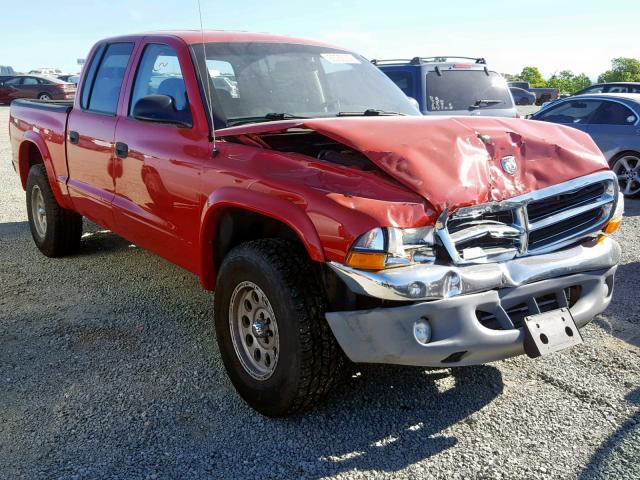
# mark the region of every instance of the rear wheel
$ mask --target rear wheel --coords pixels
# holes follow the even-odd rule
[[[613,158],[610,162],[610,166],[617,177],[621,192],[626,197],[634,198],[640,196],[640,153],[632,152],[624,152]]]
[[[249,242],[238,246],[227,255],[219,272],[214,311],[217,340],[225,367],[234,386],[244,400],[260,413],[272,417],[286,416],[306,410],[322,400],[338,381],[343,361],[343,355],[324,317],[324,298],[318,281],[304,252],[300,252],[296,244],[280,239],[267,239]]]
[[[62,208],[57,202],[52,192],[44,165],[39,164],[31,167],[27,178],[26,197],[28,219],[33,240],[42,253],[50,257],[56,257],[74,252],[78,248],[82,233],[82,217],[74,212]]]
[[[44,93],[42,93],[38,95],[38,99],[41,100],[52,100],[52,98],[50,94]]]

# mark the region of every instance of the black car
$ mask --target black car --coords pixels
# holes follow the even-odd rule
[[[574,93],[574,95],[609,93],[640,93],[640,82],[613,82],[609,83],[601,83],[592,85]]]

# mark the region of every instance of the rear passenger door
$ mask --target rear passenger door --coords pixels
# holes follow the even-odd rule
[[[69,176],[67,184],[75,210],[101,225],[112,229],[114,222],[111,203],[115,193],[115,178],[118,172],[114,168],[114,138],[117,119],[117,111],[122,87],[134,47],[133,41],[101,45],[96,49],[82,83],[79,101],[69,115],[67,131],[67,157]]]

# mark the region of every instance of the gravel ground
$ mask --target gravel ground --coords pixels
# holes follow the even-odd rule
[[[212,295],[201,290],[196,277],[94,225],[88,225],[80,254],[59,260],[42,257],[31,242],[20,184],[10,165],[6,126],[0,130],[0,479],[75,478],[304,478],[570,479],[640,478],[640,308],[636,297],[640,283],[638,235],[640,231],[640,202],[630,202],[620,238],[625,251],[611,308],[583,331],[585,343],[569,351],[534,360],[522,357],[485,366],[445,370],[366,366],[346,382],[325,405],[304,416],[276,422],[257,415],[238,398],[224,373],[212,328]],[[0,107],[0,125],[7,125],[8,107]]]

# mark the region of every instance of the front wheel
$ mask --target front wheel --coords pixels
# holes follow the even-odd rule
[[[78,248],[82,233],[82,216],[72,211],[64,209],[57,203],[50,186],[44,164],[38,164],[31,167],[27,179],[26,192],[27,214],[31,232],[34,242],[41,252],[47,256],[52,257],[60,256],[74,252]]]
[[[266,416],[277,417],[294,414],[310,408],[324,398],[337,382],[343,362],[343,355],[324,317],[324,297],[309,261],[295,244],[281,239],[266,239],[249,242],[238,246],[227,255],[219,272],[214,309],[217,340],[225,367],[232,382],[241,397],[253,408]]]
[[[640,196],[640,153],[630,152],[625,152],[614,157],[610,162],[611,168],[617,177],[621,192],[626,197],[635,198]]]

